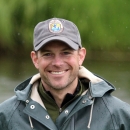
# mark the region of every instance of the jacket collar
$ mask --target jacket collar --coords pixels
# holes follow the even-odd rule
[[[89,84],[90,93],[92,97],[102,97],[106,92],[110,91],[114,91],[115,89],[115,87],[108,82],[102,78],[98,76],[95,75],[85,68],[86,67],[80,66],[79,71],[79,78],[85,78]],[[40,105],[42,101],[37,91],[37,87],[39,83],[39,79],[41,78],[39,73],[30,78],[25,81],[16,87],[14,91],[15,91],[18,98],[18,100],[22,100],[25,101],[29,98],[31,97],[34,101],[40,101]],[[44,107],[44,104],[41,105]]]

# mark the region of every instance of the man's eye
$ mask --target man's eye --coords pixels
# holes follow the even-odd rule
[[[69,52],[63,52],[64,55],[68,55],[72,53]]]
[[[52,56],[52,54],[50,53],[47,53],[43,54],[43,56]]]

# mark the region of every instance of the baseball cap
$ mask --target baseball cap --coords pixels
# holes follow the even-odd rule
[[[46,44],[50,42],[51,41],[52,41],[56,40],[61,41],[65,43],[75,50],[77,50],[82,47],[81,42],[80,34],[76,25],[72,22],[64,19],[58,18],[52,18],[45,21],[41,22],[40,22],[35,26],[34,31],[34,40],[33,44],[34,46],[34,50],[37,51]]]

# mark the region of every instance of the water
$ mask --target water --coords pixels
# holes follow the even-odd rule
[[[88,69],[92,72],[99,75],[104,78],[108,80],[107,81],[111,82],[116,88],[117,90],[112,94],[114,95],[121,99],[130,104],[130,66],[130,62],[114,62],[106,61],[108,62],[102,61],[96,61],[86,60],[84,64],[87,68]],[[17,85],[27,78],[30,77],[38,72],[33,65],[30,59],[15,58],[9,59],[1,58],[0,61],[1,61],[0,70],[0,102],[1,102],[7,99],[15,94],[13,90]]]

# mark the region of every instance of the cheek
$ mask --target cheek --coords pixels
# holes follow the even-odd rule
[[[44,60],[39,60],[38,65],[38,69],[42,71],[46,69],[49,65],[49,62],[48,62]]]
[[[80,66],[80,61],[78,57],[75,57],[71,59],[70,58],[69,62],[71,65],[77,67],[75,66]]]
[[[79,56],[75,57],[75,64],[80,66],[82,62]]]
[[[46,66],[44,62],[43,61],[39,61],[38,64],[39,69],[44,68],[44,66]]]
[[[85,58],[82,58],[79,56],[78,61],[80,67],[83,63],[84,59]]]
[[[81,66],[83,62],[80,58],[79,61],[79,66]]]

